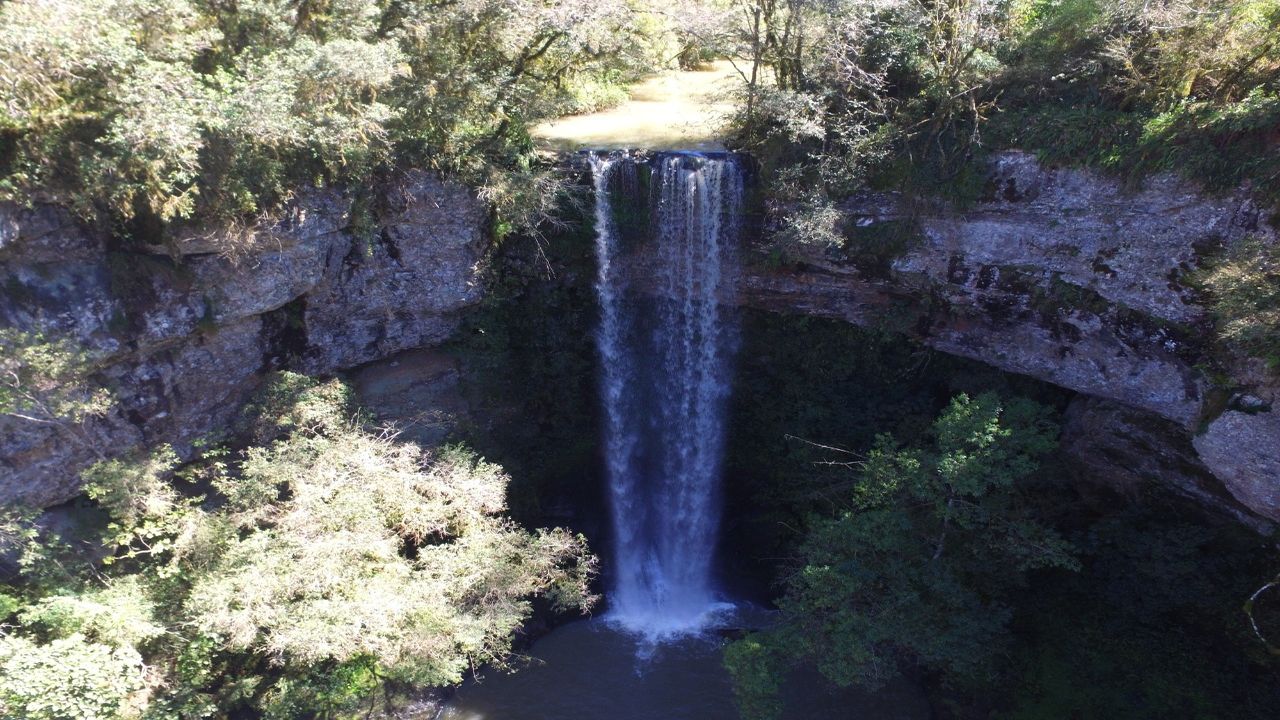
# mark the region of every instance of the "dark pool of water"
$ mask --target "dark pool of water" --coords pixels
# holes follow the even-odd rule
[[[441,720],[738,720],[729,679],[720,661],[724,640],[712,635],[646,646],[626,634],[615,631],[602,619],[565,624],[535,644],[528,658],[517,661],[515,672],[488,671],[483,677],[465,684],[444,712]],[[927,720],[929,707],[917,689],[904,682],[890,686],[875,694],[852,692],[833,693],[813,677],[798,675],[789,681],[786,694],[788,720],[852,719],[869,720]]]

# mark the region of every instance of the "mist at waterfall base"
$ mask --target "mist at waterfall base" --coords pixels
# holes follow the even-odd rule
[[[493,670],[464,684],[442,714],[443,720],[728,720],[739,717],[721,654],[726,641],[716,628],[760,626],[769,613],[748,603],[733,605],[718,591],[713,563],[720,515],[726,408],[737,339],[734,319],[722,301],[732,290],[744,173],[737,158],[724,154],[663,153],[646,158],[614,153],[590,155],[596,202],[596,286],[600,317],[597,336],[605,423],[602,434],[614,540],[606,565],[607,607],[603,617],[563,625],[537,641],[526,658],[516,659],[514,673]],[[798,671],[783,686],[786,718],[928,718],[928,707],[913,687],[899,682],[878,693],[832,692],[813,672]],[[636,240],[646,243],[647,294],[632,286],[621,260]]]

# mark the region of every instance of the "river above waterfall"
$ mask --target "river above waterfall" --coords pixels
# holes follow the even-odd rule
[[[734,703],[730,679],[720,660],[725,640],[713,634],[687,637],[646,648],[635,637],[618,631],[607,621],[597,619],[566,624],[535,643],[528,657],[515,659],[513,673],[492,670],[464,684],[442,713],[441,720],[736,720],[740,717]],[[851,690],[832,693],[811,673],[795,673],[784,688],[785,720],[861,718],[872,720],[923,720],[929,717],[929,706],[917,688],[901,680],[874,694]]]
[[[584,149],[722,150],[723,127],[735,107],[728,95],[743,84],[741,71],[728,61],[717,61],[699,70],[666,71],[647,78],[630,88],[630,98],[617,106],[593,113],[565,117],[542,123],[531,130],[532,137],[545,149],[560,152]]]

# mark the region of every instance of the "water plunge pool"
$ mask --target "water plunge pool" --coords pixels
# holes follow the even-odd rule
[[[614,628],[606,619],[592,619],[563,625],[535,643],[528,657],[514,660],[514,672],[491,670],[463,685],[443,712],[440,720],[735,720],[739,718],[728,674],[721,663],[722,649],[727,640],[711,632],[651,645]],[[917,687],[900,680],[873,694],[854,690],[830,692],[812,672],[796,672],[784,687],[785,720],[924,720],[930,717],[928,704]]]

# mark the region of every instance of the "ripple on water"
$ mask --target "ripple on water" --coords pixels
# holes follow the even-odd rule
[[[715,602],[700,611],[679,615],[662,612],[661,606],[655,606],[648,612],[610,612],[600,620],[615,632],[630,636],[638,646],[637,653],[641,655],[651,654],[658,646],[713,634],[717,629],[737,625],[734,617],[739,608],[731,602]]]

